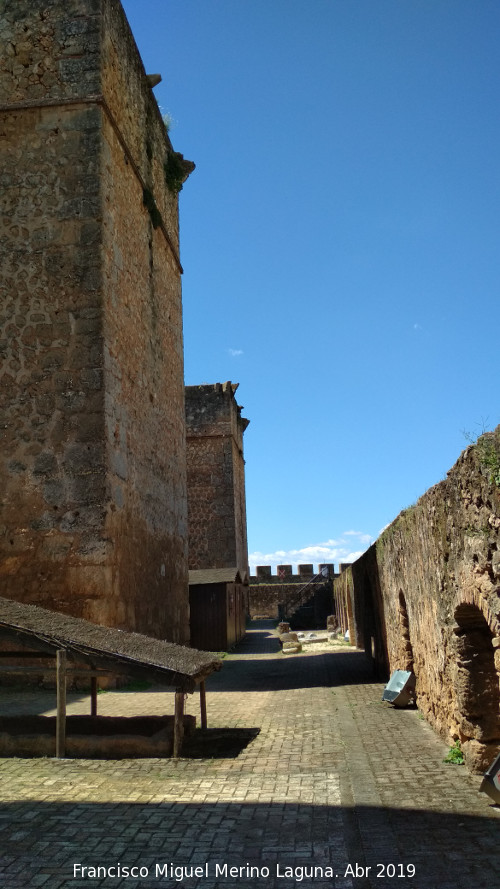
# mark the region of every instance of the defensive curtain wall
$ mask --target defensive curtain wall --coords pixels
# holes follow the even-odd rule
[[[237,568],[244,583],[248,577],[248,558],[245,483],[245,463],[243,453],[243,434],[250,421],[241,416],[242,407],[237,404],[235,395],[238,385],[229,382],[186,387],[187,459],[189,536],[189,568],[193,570],[220,568]]]
[[[2,304],[1,311],[2,405],[0,555],[2,595],[179,642],[188,641],[187,511],[180,264],[178,226],[178,193],[192,166],[173,150],[119,0],[3,0],[0,27],[0,127]]]
[[[297,569],[298,574],[294,574],[291,565],[277,565],[276,574],[272,574],[271,566],[256,566],[256,574],[250,577],[249,596],[249,610],[251,618],[290,619],[300,607],[311,600],[311,621],[318,628],[325,623],[324,616],[332,612],[331,593],[331,581],[334,576],[334,564],[320,564],[316,573],[313,564],[298,564]],[[330,589],[326,596],[322,595],[325,581],[330,580]]]
[[[414,506],[402,512],[362,557],[335,580],[336,612],[350,629],[351,641],[370,653],[381,674],[400,669],[413,670],[417,678],[417,706],[446,740],[460,740],[469,767],[481,772],[500,750],[499,678],[500,666],[500,427],[482,436],[462,454],[445,479],[425,493]]]

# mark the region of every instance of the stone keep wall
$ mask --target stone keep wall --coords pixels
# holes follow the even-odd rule
[[[283,565],[277,566],[277,573],[273,576],[271,566],[257,566],[255,575],[250,575],[249,594],[249,613],[252,618],[260,617],[279,620],[280,614],[280,607],[296,600],[298,590],[313,579],[316,573],[313,564],[299,564],[297,574],[293,574],[292,565]],[[324,571],[326,577],[334,578],[334,564],[319,564],[317,573]],[[306,598],[314,595],[323,583],[310,584],[305,592]]]
[[[279,620],[280,616],[280,606],[287,607],[288,602],[293,602],[301,585],[293,582],[279,582],[273,583],[250,583],[249,588],[249,613],[252,618],[266,618]],[[323,584],[310,584],[304,595],[304,599],[308,599],[314,595],[317,590]]]
[[[189,533],[189,569],[237,567],[243,575],[248,573],[248,559],[243,441],[243,434],[249,421],[241,417],[241,407],[237,405],[234,395],[238,385],[228,383],[186,387],[187,455]]]
[[[417,678],[418,707],[446,739],[460,739],[469,765],[476,770],[483,770],[500,750],[499,676],[500,657],[500,431],[499,426],[496,431],[483,436],[463,453],[445,480],[428,491],[415,505],[401,514],[362,557],[341,575],[335,583],[337,600],[341,599],[348,614],[352,640],[372,653],[380,664],[386,659],[389,670],[413,669]]]
[[[174,154],[119,0],[5,0],[0,25],[0,123],[2,307],[2,425],[1,486],[5,493],[0,521],[2,594],[110,624],[182,642],[188,640],[187,516],[180,268],[178,234],[178,187],[192,166]]]

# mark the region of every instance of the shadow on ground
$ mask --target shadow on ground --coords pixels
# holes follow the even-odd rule
[[[283,655],[282,659],[262,657],[250,660],[224,660],[221,671],[210,676],[206,684],[208,691],[213,692],[239,691],[244,692],[274,691],[318,687],[330,687],[343,685],[381,683],[379,679],[374,676],[370,661],[363,652],[353,651],[349,652],[329,652],[313,654]]]
[[[310,651],[297,654],[283,654],[279,640],[270,629],[271,622],[259,622],[267,626],[249,631],[223,662],[221,671],[211,675],[207,681],[207,689],[212,692],[241,691],[278,691],[304,688],[373,683],[381,681],[374,675],[372,662],[364,652],[354,649],[335,649],[319,652]]]
[[[44,802],[31,801],[0,806],[0,830],[2,882],[9,889],[20,889],[41,884],[42,875],[47,875],[47,887],[74,887],[86,885],[110,888],[118,883],[116,877],[82,878],[81,867],[140,866],[146,870],[140,880],[127,879],[122,885],[147,889],[161,885],[181,885],[187,889],[237,886],[241,889],[278,887],[310,889],[345,887],[388,889],[400,884],[407,889],[487,889],[497,886],[500,864],[496,820],[439,812],[361,807],[356,810],[340,807],[277,803],[251,804],[240,803],[190,804],[167,802],[161,804]],[[249,866],[269,867],[269,876],[264,879],[216,877],[216,865]],[[208,876],[177,881],[173,877],[168,880],[156,871],[171,863],[177,866],[208,866]],[[335,876],[287,879],[277,873],[278,866],[283,875],[285,868],[333,867]],[[349,866],[362,868],[364,876],[348,882]]]
[[[196,729],[193,734],[185,738],[182,747],[182,759],[213,759],[236,758],[260,733],[260,728],[209,728],[207,729]]]

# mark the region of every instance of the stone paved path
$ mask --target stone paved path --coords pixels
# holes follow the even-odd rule
[[[205,741],[190,744],[179,761],[154,759],[111,761],[35,759],[0,759],[0,885],[6,889],[88,887],[129,889],[159,887],[267,889],[298,887],[348,889],[495,889],[500,886],[499,810],[478,789],[480,780],[459,767],[442,763],[447,748],[413,709],[400,711],[381,703],[382,685],[370,682],[363,653],[350,650],[283,656],[269,622],[254,622],[246,638],[207,685],[209,729]],[[140,693],[111,692],[98,696],[101,715],[130,715],[172,712],[173,698],[169,692],[154,690]],[[0,690],[0,712],[50,712],[54,704],[53,693],[15,693]],[[72,694],[69,713],[89,713],[89,699]],[[190,878],[179,870],[170,875],[170,867],[202,868],[204,874]],[[99,875],[73,867],[114,868],[120,861],[122,870]],[[143,867],[143,877],[126,876],[124,867]],[[198,715],[198,696],[189,697],[188,711]],[[243,868],[236,877],[229,867]]]

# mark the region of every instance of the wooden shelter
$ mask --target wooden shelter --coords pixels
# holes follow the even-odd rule
[[[226,651],[233,647],[245,634],[246,618],[248,614],[248,576],[242,576],[238,568],[217,568],[211,569],[189,570],[190,626],[191,642],[197,649],[221,651]]]
[[[0,670],[21,673],[39,672],[47,673],[50,669],[38,665],[19,666],[19,660],[36,659],[55,660],[57,695],[56,756],[64,758],[66,729],[66,683],[68,674],[89,676],[91,684],[91,716],[97,716],[97,676],[110,673],[159,683],[175,688],[175,703],[173,755],[178,756],[182,747],[185,695],[200,688],[201,728],[207,727],[205,695],[205,678],[223,665],[214,653],[200,651],[139,634],[94,624],[83,619],[34,606],[0,598],[0,642],[7,643],[7,649],[0,651]],[[15,666],[4,666],[6,659],[18,661]]]

